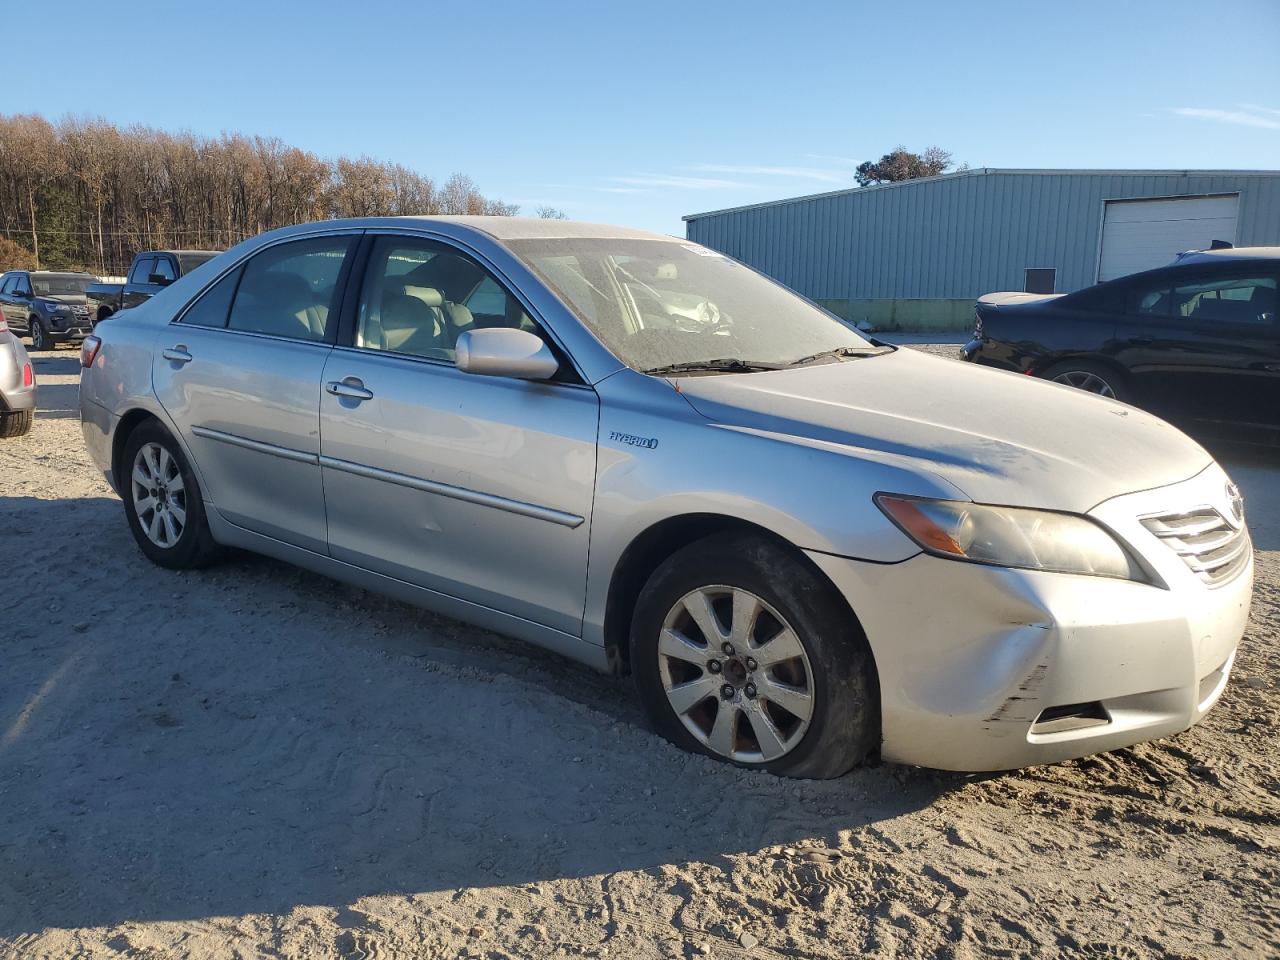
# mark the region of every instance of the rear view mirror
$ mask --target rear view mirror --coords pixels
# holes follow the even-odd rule
[[[456,344],[455,364],[459,370],[471,374],[498,376],[528,380],[548,380],[558,371],[559,363],[543,340],[532,332],[511,328],[483,328],[464,331],[459,337]]]
[[[164,275],[154,273],[149,275],[148,279],[148,283],[155,285],[166,286],[172,282],[170,278]]]

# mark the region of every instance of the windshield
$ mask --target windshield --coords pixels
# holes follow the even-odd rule
[[[66,275],[31,274],[30,279],[34,295],[38,297],[55,296],[84,296],[88,285],[92,280],[90,276]]]
[[[734,361],[766,368],[791,364],[822,354],[870,352],[876,349],[847,325],[756,272],[720,254],[696,244],[655,240],[573,238],[511,241],[508,245],[566,302],[620,360],[636,370],[656,372],[668,367]]]

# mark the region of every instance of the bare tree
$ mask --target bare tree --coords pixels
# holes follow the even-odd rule
[[[547,219],[565,220],[569,219],[566,213],[555,207],[544,205],[537,208],[536,214],[538,218]]]
[[[938,146],[927,147],[921,154],[911,153],[904,146],[900,145],[876,161],[867,161],[856,167],[855,178],[861,186],[890,182],[897,182],[939,175],[947,170],[952,164],[952,155]]]
[[[469,177],[456,173],[438,190],[433,180],[404,166],[365,158],[324,159],[274,138],[227,133],[213,138],[136,126],[122,129],[96,118],[68,118],[53,124],[35,115],[0,115],[0,236],[28,254],[32,263],[58,268],[92,268],[99,273],[120,273],[138,249],[157,246],[224,248],[259,232],[288,224],[332,217],[456,213],[512,215],[519,207],[483,196]],[[12,248],[4,247],[6,262],[26,262]]]

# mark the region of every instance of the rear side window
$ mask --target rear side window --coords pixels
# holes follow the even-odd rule
[[[12,292],[16,284],[17,278],[16,276],[11,276],[3,279],[3,283],[0,283],[0,294],[7,294]]]
[[[226,326],[230,308],[243,268],[237,268],[206,290],[182,316],[179,322],[196,326],[222,328]]]
[[[339,279],[353,240],[349,235],[301,240],[274,246],[256,255],[246,263],[231,309],[227,326],[231,329],[296,339],[324,341],[329,324],[336,316]]]
[[[154,270],[155,258],[147,257],[139,260],[135,263],[131,272],[128,278],[128,283],[141,284],[145,284],[149,282],[149,275]]]
[[[1177,286],[1173,289],[1171,305],[1175,317],[1214,325],[1223,324],[1261,325],[1273,322],[1277,307],[1277,282],[1273,277],[1215,279]]]
[[[1172,293],[1172,283],[1167,278],[1137,284],[1130,289],[1125,312],[1141,316],[1151,316],[1166,317],[1171,315]]]

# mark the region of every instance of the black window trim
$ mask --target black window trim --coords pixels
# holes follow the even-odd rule
[[[231,273],[240,270],[228,312],[228,323],[243,274],[242,268],[253,258],[269,249],[293,242],[331,237],[349,237],[349,249],[335,284],[335,291],[343,291],[335,299],[340,305],[340,309],[345,309],[353,263],[362,248],[365,231],[361,229],[343,229],[310,231],[285,237],[252,249],[221,271],[188,300],[169,322],[169,326],[180,325],[184,317],[205,294]],[[313,340],[231,328],[227,325],[216,327],[191,324],[188,329],[199,330],[220,331],[225,334],[253,337],[293,343],[334,346],[343,320],[340,313],[337,323],[327,323],[324,338]]]
[[[359,303],[373,245],[379,238],[388,237],[439,246],[473,260],[495,279],[506,294],[519,302],[525,312],[537,325],[548,345],[561,363],[561,372],[572,376],[536,382],[548,386],[591,387],[570,352],[540,314],[502,271],[478,251],[454,238],[432,233],[405,232],[393,229],[372,229],[367,231],[357,255],[358,274],[353,270],[342,304],[342,313],[338,326],[339,336],[334,348],[356,352],[362,357],[378,356],[439,366],[457,370],[456,362],[442,358],[432,358],[359,347],[355,343]]]

